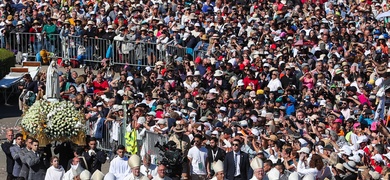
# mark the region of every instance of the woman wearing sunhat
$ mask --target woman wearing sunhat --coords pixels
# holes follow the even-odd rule
[[[42,32],[42,28],[40,26],[40,22],[38,20],[34,20],[34,21],[31,28],[30,27],[29,33],[32,33],[36,35],[31,35],[30,40],[31,44],[32,43],[34,51],[34,53],[39,53],[42,48],[42,38],[40,34]]]

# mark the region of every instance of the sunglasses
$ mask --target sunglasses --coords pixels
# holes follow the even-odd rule
[[[231,145],[233,146],[237,146],[238,148],[239,144],[234,143],[234,144]]]

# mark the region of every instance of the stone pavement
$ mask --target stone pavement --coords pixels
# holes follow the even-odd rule
[[[20,94],[21,93],[17,93],[12,95],[8,102],[9,105],[5,105],[3,97],[0,98],[0,139],[5,139],[5,130],[8,128],[13,128],[17,129],[17,127],[15,127],[16,121],[20,118],[21,118],[22,113],[19,109],[18,104],[18,98]],[[6,162],[5,158],[6,158],[4,153],[1,149],[0,152],[0,180],[5,180],[6,178]],[[105,175],[108,171],[109,167],[109,161],[107,161],[102,167],[102,171]],[[76,69],[71,69],[79,73],[79,74],[83,74],[83,69],[78,68]],[[61,67],[62,68],[58,68],[63,72],[65,72],[65,69]],[[41,69],[45,70],[48,66],[43,66]]]

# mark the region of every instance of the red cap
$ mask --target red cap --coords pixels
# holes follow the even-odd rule
[[[337,119],[333,122],[336,123],[342,123],[342,120],[341,119]]]
[[[218,59],[220,61],[222,61],[224,57],[223,56],[219,56]]]
[[[201,62],[201,58],[199,56],[195,59],[195,63],[199,64]]]
[[[276,44],[271,44],[270,47],[271,49],[275,50],[276,48]]]

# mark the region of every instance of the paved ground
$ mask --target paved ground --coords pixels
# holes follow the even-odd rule
[[[21,116],[22,113],[19,109],[18,104],[18,97],[21,93],[12,95],[8,102],[9,105],[4,105],[4,100],[2,96],[0,98],[0,139],[5,139],[5,130],[8,128],[13,128],[17,129],[17,127],[14,127],[16,122]],[[1,149],[0,156],[0,180],[5,180],[6,178],[6,164],[4,152]],[[109,167],[109,162],[108,161],[103,165],[102,170],[102,171],[105,175],[108,171]],[[82,74],[84,70],[80,69],[73,69],[75,70],[80,74]],[[41,68],[46,70],[47,65]],[[61,71],[65,72],[64,68],[60,68]]]

